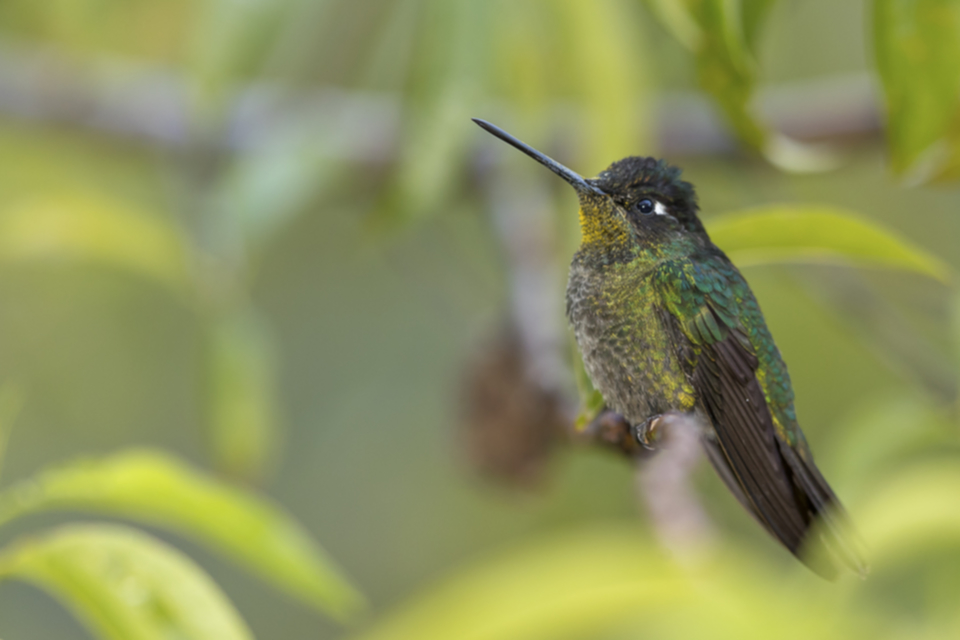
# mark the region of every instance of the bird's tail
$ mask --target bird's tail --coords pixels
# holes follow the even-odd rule
[[[811,545],[812,540],[819,538],[828,554],[865,578],[870,570],[862,551],[864,545],[854,529],[844,508],[814,463],[785,443],[780,442],[780,450],[798,492],[798,499],[807,504],[810,515],[810,527],[800,553],[804,562],[816,570],[813,564],[821,565],[831,561]]]

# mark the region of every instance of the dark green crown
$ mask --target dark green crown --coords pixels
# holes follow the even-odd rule
[[[682,170],[654,157],[629,156],[612,164],[595,178],[587,181],[611,196],[614,200],[625,207],[645,197],[657,199],[669,207],[672,213],[685,228],[692,232],[705,232],[697,215],[698,207],[696,195],[693,185],[681,179]]]

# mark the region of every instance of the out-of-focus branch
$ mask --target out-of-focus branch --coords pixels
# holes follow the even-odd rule
[[[77,126],[164,147],[191,147],[200,124],[191,107],[193,92],[190,79],[176,69],[128,59],[86,56],[79,58],[48,47],[15,46],[0,41],[0,116],[29,121]],[[285,130],[291,121],[312,123],[321,122],[331,131],[339,134],[328,147],[329,155],[347,161],[384,162],[393,155],[400,106],[395,95],[342,91],[337,89],[297,90],[267,83],[253,83],[239,89],[227,113],[225,130],[211,142],[233,152],[259,146],[265,137],[278,130]]]
[[[695,561],[713,538],[713,527],[689,483],[690,475],[703,458],[702,448],[699,441],[702,428],[693,417],[671,413],[660,416],[660,437],[655,450],[647,449],[637,441],[630,426],[622,416],[611,411],[604,411],[583,430],[574,432],[574,439],[582,444],[597,445],[612,449],[628,456],[636,466],[637,492],[647,505],[656,534],[662,543],[683,561]]]
[[[558,240],[548,195],[538,181],[519,180],[501,167],[490,166],[485,192],[490,193],[489,211],[510,272],[510,301],[507,327],[473,364],[467,386],[466,422],[471,457],[479,468],[497,477],[526,484],[535,483],[540,477],[549,452],[573,425],[577,410],[573,379],[569,364],[566,327],[563,319],[561,265],[558,259]]]
[[[756,104],[761,119],[769,124],[773,130],[797,140],[820,140],[829,138],[866,136],[879,133],[882,123],[878,90],[872,76],[866,72],[767,86],[757,91]],[[659,150],[665,155],[695,155],[724,153],[736,150],[739,145],[729,132],[719,112],[705,95],[693,92],[665,92],[658,96],[656,132]]]
[[[506,253],[511,275],[511,318],[527,356],[527,375],[547,390],[558,395],[569,395],[574,387],[565,352],[567,341],[561,294],[563,289],[562,268],[557,256],[558,242],[549,195],[539,181],[519,181],[505,170],[492,184],[491,211],[499,240]],[[569,413],[576,411],[575,403],[570,403]]]
[[[713,527],[690,484],[690,476],[704,456],[699,442],[701,429],[692,418],[678,415],[667,415],[662,418],[666,423],[663,427],[663,439],[657,455],[637,463],[637,489],[648,507],[656,533],[662,544],[669,549],[682,561],[696,561],[713,539]]]
[[[0,116],[79,126],[163,146],[188,146],[195,123],[191,111],[191,80],[175,69],[132,60],[89,56],[75,57],[48,47],[19,45],[0,42]],[[322,121],[350,143],[331,147],[330,154],[349,161],[384,163],[395,156],[401,104],[400,95],[344,91],[332,88],[298,89],[267,83],[256,83],[240,88],[228,112],[227,134],[218,141],[229,149],[254,147],[264,136],[292,118],[306,117]],[[766,87],[759,92],[757,103],[760,114],[774,129],[800,140],[876,133],[881,125],[873,78],[864,73]],[[656,132],[659,152],[666,155],[720,153],[738,148],[713,105],[705,96],[694,92],[669,92],[658,95]]]

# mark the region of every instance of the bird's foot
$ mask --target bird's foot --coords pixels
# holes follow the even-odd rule
[[[664,435],[671,423],[679,419],[688,419],[687,415],[676,412],[669,412],[653,416],[633,428],[633,433],[637,442],[646,449],[652,451],[658,449],[663,443]]]
[[[664,414],[658,414],[647,419],[642,423],[633,427],[634,436],[637,442],[646,449],[651,451],[656,449],[662,437],[662,426]]]
[[[672,438],[669,434],[679,420],[688,420],[689,416],[679,412],[668,412],[650,417],[639,425],[632,426],[624,416],[606,408],[582,429],[577,432],[577,438],[584,442],[601,444],[619,450],[632,457],[646,458],[664,446]]]
[[[649,417],[634,428],[634,436],[644,449],[655,451],[663,442],[663,434],[669,424],[677,418],[683,417],[682,414],[671,411],[666,413],[660,413],[654,416]]]

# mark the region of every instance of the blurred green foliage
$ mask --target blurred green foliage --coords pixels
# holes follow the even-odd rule
[[[829,207],[780,205],[712,218],[708,230],[711,237],[739,267],[788,262],[833,263],[904,269],[931,277],[949,285],[954,277],[951,268],[938,258],[915,246],[911,246],[891,232],[854,214]]]
[[[305,532],[284,513],[267,502],[202,476],[177,461],[151,451],[128,451],[104,460],[85,460],[66,467],[49,470],[7,489],[0,497],[0,524],[39,510],[72,509],[118,515],[167,528],[188,536],[193,536],[316,607],[328,610],[339,617],[346,617],[361,607],[361,599],[343,580]]]
[[[875,0],[873,10],[874,46],[877,68],[883,83],[888,115],[888,132],[891,166],[898,173],[913,172],[921,180],[935,178],[954,180],[960,177],[957,164],[960,120],[960,3],[948,0],[920,0],[909,2]]]
[[[13,0],[0,7],[0,356],[0,439],[19,421],[5,469],[16,481],[0,492],[0,519],[7,533],[0,557],[0,634],[86,637],[35,591],[17,591],[5,579],[24,580],[55,596],[99,638],[164,638],[349,637],[373,638],[952,637],[959,631],[960,535],[957,386],[960,358],[956,193],[918,185],[960,177],[960,1],[948,0],[776,3],[771,0],[366,0],[206,0],[197,3],[142,0]],[[793,374],[801,418],[824,470],[845,500],[870,549],[874,572],[865,582],[819,583],[766,539],[707,474],[697,479],[722,539],[692,566],[662,550],[635,507],[623,461],[588,452],[564,452],[554,461],[553,484],[537,497],[505,496],[476,485],[448,447],[463,356],[479,333],[505,313],[509,273],[487,212],[532,184],[557,217],[540,221],[552,262],[564,264],[575,204],[539,167],[482,141],[469,116],[487,116],[588,175],[629,153],[657,154],[672,117],[689,124],[662,87],[685,94],[688,107],[704,96],[738,149],[676,160],[697,185],[712,237],[747,271]],[[875,139],[796,140],[759,106],[768,87],[822,80],[852,69],[875,78],[887,157]],[[324,625],[310,610],[348,621],[364,601],[335,566],[347,566],[374,602],[375,617],[360,631]],[[307,614],[220,563],[220,556],[307,606]],[[73,524],[64,511],[137,524]],[[853,41],[869,53],[844,57]],[[306,531],[325,541],[335,564]]]
[[[178,552],[142,533],[127,528],[105,525],[75,525],[50,532],[43,537],[22,544],[3,559],[0,570],[4,576],[27,580],[58,595],[100,636],[114,640],[151,640],[171,637],[245,639],[252,637],[244,622],[212,581],[194,564]]]
[[[111,202],[102,197],[65,194],[21,203],[3,213],[0,236],[3,246],[0,251],[3,260],[11,262],[51,261],[76,261],[94,263],[131,272],[155,281],[178,295],[189,295],[191,259],[188,246],[177,229],[164,223],[154,215],[143,213],[121,203]]]
[[[70,509],[120,516],[194,537],[311,606],[345,621],[363,607],[363,601],[297,523],[268,501],[199,474],[169,456],[149,451],[128,451],[102,461],[87,460],[47,471],[22,481],[0,493],[0,525],[40,510]],[[16,578],[33,583],[62,599],[88,625],[104,637],[117,639],[208,638],[252,638],[242,619],[214,582],[194,563],[162,542],[127,526],[104,525],[70,525],[46,534],[44,538],[20,542],[0,552],[0,579]],[[20,392],[12,386],[0,391],[0,426],[8,433],[20,399]]]

